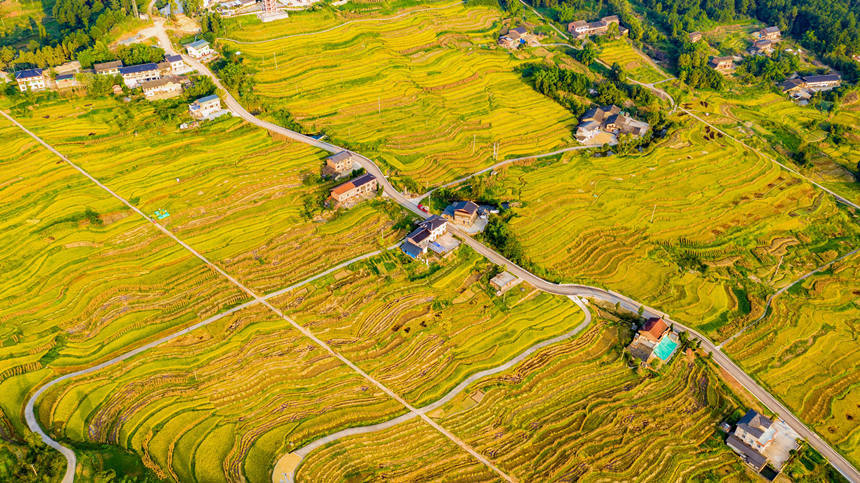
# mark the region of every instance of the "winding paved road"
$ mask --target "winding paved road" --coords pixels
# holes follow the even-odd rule
[[[567,296],[590,297],[621,306],[635,312],[642,308],[646,317],[662,316],[678,330],[685,330],[693,337],[701,341],[701,347],[713,356],[713,360],[767,407],[788,424],[812,446],[828,459],[835,468],[852,482],[860,483],[860,472],[797,418],[781,403],[742,370],[708,339],[696,331],[670,319],[664,313],[609,290],[581,285],[551,283],[527,271],[461,231],[455,229],[451,231],[477,252],[543,291]],[[383,385],[338,353],[308,330],[285,315],[264,298],[257,295],[124,199],[119,196],[5,113],[0,113],[7,118],[75,169],[137,213],[254,299],[245,306],[256,303],[264,305],[335,357],[408,409],[410,413],[422,419],[506,480],[513,480],[483,456]],[[190,57],[184,56],[185,61],[213,80],[222,91],[226,106],[246,121],[269,131],[332,153],[342,151],[340,147],[298,133],[257,118],[244,109],[221,84],[219,79],[205,66]],[[110,364],[123,360],[151,347],[148,343],[113,360],[56,379],[39,388],[27,403],[25,414],[28,426],[49,445],[61,451],[69,464],[63,481],[67,483],[73,481],[75,465],[74,453],[49,437],[40,427],[34,415],[34,405],[38,398],[46,389],[63,380],[96,371]],[[429,215],[418,209],[416,205],[393,187],[375,162],[357,153],[363,167],[377,178],[384,192],[404,208],[425,219]],[[771,158],[776,163],[819,187],[847,204],[859,209],[859,207]],[[704,120],[685,110],[689,115],[709,125]],[[653,86],[641,84],[656,91]],[[735,140],[750,149],[745,143]]]
[[[571,330],[558,336],[536,343],[505,363],[473,374],[456,386],[442,397],[418,410],[419,413],[425,414],[441,407],[449,402],[473,383],[483,378],[509,370],[539,350],[570,338],[578,334],[590,324],[592,319],[591,313],[580,298],[573,296],[568,297],[580,307],[584,314],[584,321]],[[414,418],[416,414],[408,413],[384,422],[366,426],[350,428],[322,437],[285,456],[294,455],[298,456],[291,474],[273,475],[273,483],[293,483],[295,476],[295,472],[303,459],[315,449],[348,436],[371,433],[387,429]]]
[[[701,341],[701,347],[708,353],[713,354],[713,360],[723,369],[734,378],[766,407],[783,420],[821,454],[841,473],[852,482],[860,483],[860,472],[840,454],[801,421],[778,400],[748,375],[711,341],[700,333],[682,324],[672,320],[664,313],[610,290],[582,285],[551,283],[520,267],[497,252],[457,229],[452,227],[451,231],[473,249],[497,265],[505,267],[508,271],[543,291],[568,296],[589,297],[615,304],[635,312],[642,306],[646,317],[663,317],[678,330],[685,330],[693,337]],[[244,109],[220,83],[216,76],[205,66],[191,58],[186,58],[200,72],[211,77],[216,84],[223,89],[226,105],[248,122],[283,136],[332,152],[338,152],[344,149],[330,143],[326,143],[257,118]],[[376,177],[385,193],[404,208],[422,218],[431,216],[419,209],[415,203],[394,188],[374,162],[361,154],[355,153],[366,171]]]

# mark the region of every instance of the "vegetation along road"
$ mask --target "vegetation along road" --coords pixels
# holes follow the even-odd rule
[[[644,317],[663,317],[678,331],[684,331],[700,341],[703,349],[713,355],[714,361],[733,377],[768,408],[782,419],[832,463],[834,467],[850,480],[860,483],[860,472],[846,459],[803,423],[779,401],[748,375],[711,341],[701,334],[667,317],[661,312],[615,292],[595,287],[580,285],[556,284],[545,280],[520,267],[497,252],[459,230],[452,228],[452,232],[478,253],[539,289],[551,293],[568,296],[589,297],[615,304],[635,312],[642,308]],[[186,60],[201,72],[212,78],[216,85],[224,91],[226,105],[238,115],[247,121],[277,134],[335,153],[344,149],[260,119],[245,110],[227,90],[223,88],[217,78],[207,67],[187,56]],[[362,167],[377,178],[385,194],[409,211],[423,218],[431,216],[418,208],[416,204],[393,187],[376,163],[357,152]],[[840,200],[860,208],[829,190],[815,184]],[[795,174],[802,175],[773,160]],[[647,87],[658,90],[652,86],[642,84]]]
[[[693,337],[700,340],[702,348],[713,356],[713,360],[805,439],[851,481],[860,482],[860,472],[797,418],[781,403],[751,378],[706,337],[683,325],[673,321],[657,310],[643,305],[623,295],[597,287],[551,283],[531,273],[507,259],[497,252],[458,230],[451,231],[478,253],[543,291],[566,296],[589,297],[616,304],[634,312],[642,310],[645,317],[663,316],[678,331],[685,331]],[[413,417],[419,417],[503,478],[510,481],[510,477],[464,442],[443,428],[425,414],[423,409],[414,408],[398,395],[334,350],[306,328],[298,324],[269,303],[266,298],[255,293],[110,189],[6,114],[2,114],[83,175],[142,217],[248,295],[252,300],[230,310],[235,311],[253,304],[262,304],[371,383],[404,406]],[[59,450],[66,458],[68,467],[63,481],[70,482],[74,479],[75,459],[74,453],[49,437],[40,427],[34,415],[34,408],[39,396],[48,388],[63,380],[97,371],[111,364],[115,364],[157,345],[217,319],[212,318],[202,321],[177,333],[137,348],[113,359],[83,370],[62,376],[39,388],[31,397],[25,409],[27,425],[49,445]],[[228,108],[248,122],[278,134],[332,153],[342,151],[340,147],[310,137],[257,118],[243,108],[221,84],[217,78],[207,67],[193,59],[185,57],[186,62],[211,78],[224,92],[225,103]],[[412,201],[393,187],[378,166],[370,159],[359,154],[360,163],[368,172],[376,177],[385,194],[409,211],[424,219],[429,215],[420,210]],[[859,209],[856,205],[771,158],[774,162],[832,195],[841,201]],[[708,125],[706,121],[685,110],[689,115]],[[657,92],[653,85],[641,84]],[[221,318],[229,313],[225,312],[214,317]],[[750,149],[747,145],[735,139],[740,144]]]

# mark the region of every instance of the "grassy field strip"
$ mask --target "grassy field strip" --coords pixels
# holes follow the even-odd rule
[[[857,343],[857,324],[860,319],[857,282],[860,278],[860,261],[856,252],[853,256],[841,259],[794,285],[773,302],[769,315],[723,348],[740,366],[804,419],[855,465],[860,466],[860,363],[860,347]]]
[[[495,41],[495,29],[501,18],[497,9],[456,5],[384,23],[349,25],[340,30],[303,38],[241,46],[243,55],[256,71],[256,92],[268,101],[272,109],[285,108],[309,131],[325,130],[335,144],[343,144],[382,162],[394,182],[417,183],[414,192],[422,192],[445,179],[449,180],[495,163],[497,158],[549,151],[574,144],[570,132],[576,121],[565,109],[531,89],[513,69],[525,62],[541,58],[521,59],[495,48],[486,48]],[[447,25],[441,32],[433,25]]]
[[[416,420],[408,421],[394,429],[364,437],[360,436],[345,439],[319,450],[311,455],[312,460],[302,465],[295,481],[308,482],[361,480],[366,481],[454,481],[475,482],[498,481],[495,475],[482,466],[463,458],[464,453],[455,451],[456,447]],[[285,477],[273,481],[284,483],[292,480]],[[326,458],[322,465],[318,463],[321,458]]]
[[[785,170],[806,181],[832,196],[838,201],[860,211],[860,205],[857,204],[813,180],[803,174],[779,161],[775,158],[767,154],[762,153],[759,149],[753,147],[711,124],[691,111],[680,107],[680,110],[720,133],[749,150],[754,152],[784,169]]]
[[[552,152],[514,158],[507,159],[484,169],[447,183],[443,184],[428,191],[413,200],[416,205],[423,199],[429,196],[434,192],[440,189],[453,187],[475,177],[495,170],[502,167],[516,162],[534,160],[554,156],[568,152],[592,148],[594,146],[574,146],[557,150]],[[610,145],[617,144],[614,140]]]
[[[266,481],[274,458],[286,437],[300,441],[375,419],[387,419],[403,412],[403,408],[382,391],[367,387],[367,382],[331,355],[315,347],[308,339],[259,304],[248,306],[191,333],[181,335],[137,357],[103,370],[98,375],[70,382],[45,395],[39,408],[43,420],[65,421],[62,430],[66,438],[114,444],[136,451],[161,475],[183,481],[194,480],[196,474],[218,475],[217,480]],[[205,425],[215,428],[232,428],[226,438],[215,430],[198,432],[196,428]],[[213,454],[200,453],[197,448],[204,446],[216,448]]]
[[[591,323],[591,312],[579,298],[571,296],[570,299],[580,307],[585,316],[584,321],[571,330],[558,336],[534,344],[513,358],[495,367],[482,370],[471,375],[464,380],[439,399],[418,409],[420,413],[425,414],[433,411],[446,404],[462,392],[470,385],[486,377],[508,370],[543,348],[568,339],[578,334]],[[295,476],[295,472],[300,466],[302,461],[314,450],[345,437],[382,431],[415,418],[415,414],[410,413],[382,423],[355,428],[351,428],[325,436],[306,445],[284,456],[294,462],[293,473],[288,475],[288,481],[292,481]]]
[[[391,228],[399,215],[368,202],[336,215],[321,215],[319,207],[331,184],[314,181],[325,153],[303,144],[275,140],[265,131],[237,119],[222,119],[193,130],[181,131],[165,125],[147,104],[129,106],[115,101],[102,100],[89,103],[50,102],[40,106],[41,115],[19,121],[84,168],[147,214],[165,208],[171,215],[159,222],[257,293],[267,293],[303,279],[341,261],[350,259],[374,247],[382,249],[400,238],[398,230]],[[117,127],[117,114],[132,119],[138,127],[130,142],[126,131]]]
[[[126,200],[111,190],[63,155],[58,151],[43,141],[4,112],[0,111],[3,115],[61,159],[85,176],[102,189],[137,213],[156,227],[162,232],[243,291],[252,297],[291,325],[322,348],[412,412],[416,412],[415,408],[409,404],[399,396],[366,373],[353,363],[335,351],[306,328],[301,326],[278,309],[243,285],[237,280],[212,263],[202,255],[149,217]],[[510,481],[509,477],[489,461],[425,415],[419,414],[427,423],[495,472],[503,478]],[[44,433],[34,419],[30,429],[41,435],[45,441],[52,441],[56,445],[60,445]],[[28,419],[28,426],[32,423]]]
[[[143,218],[168,237],[191,253],[197,258],[203,262],[212,269],[228,280],[234,285],[250,296],[256,299],[259,297],[245,287],[237,280],[225,272],[219,267],[212,263],[202,255],[177,237],[172,233],[129,202],[117,194],[113,191],[80,167],[26,128],[2,110],[0,110],[2,115],[30,136],[35,139],[46,148],[73,168],[86,177],[97,186],[106,192]]]
[[[627,39],[621,39],[606,43],[600,46],[600,59],[610,65],[616,63],[621,66],[623,70],[641,82],[648,84],[665,80],[669,77],[651,63],[650,59],[646,59],[644,55],[631,46]]]
[[[76,465],[76,457],[74,451],[60,444],[44,432],[35,414],[35,403],[44,393],[53,387],[68,380],[96,372],[121,362],[143,352],[209,324],[259,302],[258,300],[252,300],[209,318],[191,326],[164,337],[148,343],[95,366],[60,376],[41,386],[29,397],[24,409],[25,419],[31,431],[39,435],[46,444],[58,450],[67,459],[67,469],[62,481],[68,483],[73,482]]]
[[[600,321],[578,337],[545,348],[504,373],[477,381],[465,392],[431,413],[433,418],[457,426],[472,441],[523,481],[567,480],[590,481],[625,480],[662,481],[666,479],[734,481],[755,481],[715,433],[714,424],[731,409],[725,395],[729,392],[704,364],[678,357],[660,378],[642,378],[623,364],[613,345],[617,343],[616,329]],[[390,444],[390,440],[408,442],[408,448],[426,448],[432,444],[432,435],[420,434],[415,426],[408,423],[386,429],[382,434],[351,436],[311,452],[298,470],[298,481],[318,481],[323,474],[329,480],[378,478],[385,474],[397,478],[404,474],[402,449]],[[445,468],[432,467],[418,470],[424,479],[444,479]]]
[[[292,34],[269,39],[258,40],[254,41],[245,41],[226,37],[218,39],[242,45],[250,45],[259,44],[287,39],[297,37],[311,36],[330,32],[352,24],[370,22],[385,22],[400,19],[416,13],[428,11],[445,9],[457,5],[465,3],[461,0],[456,2],[436,7],[428,7],[409,10],[403,13],[389,17],[350,20],[332,27],[317,31]]]
[[[160,336],[162,332],[194,323],[245,301],[249,298],[149,224],[134,216],[133,212],[60,160],[15,125],[0,116],[0,161],[4,165],[0,179],[0,230],[5,236],[0,239],[0,374],[0,416],[22,434],[26,429],[22,410],[32,388],[59,374],[95,364],[131,344],[147,342]]]
[[[834,264],[843,260],[857,253],[860,249],[855,249],[841,256],[831,261],[830,261],[803,275],[789,284],[781,288],[767,298],[764,310],[761,316],[742,328],[737,332],[720,343],[716,348],[721,349],[726,344],[730,343],[750,328],[755,326],[769,314],[770,308],[774,299],[798,283],[802,282],[813,275],[826,269]]]

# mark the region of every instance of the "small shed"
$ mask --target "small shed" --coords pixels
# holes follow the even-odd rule
[[[498,294],[506,292],[521,282],[522,280],[506,271],[496,275],[490,281],[490,285],[496,289]]]

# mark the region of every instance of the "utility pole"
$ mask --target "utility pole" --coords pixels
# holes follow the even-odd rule
[[[378,96],[378,114],[381,114],[381,96]]]
[[[139,18],[140,17],[139,14],[136,0],[131,0],[132,7],[135,18]]]
[[[651,223],[653,223],[653,220],[656,209],[656,203],[653,208],[651,217],[650,222]]]
[[[276,70],[278,69],[277,58],[277,52],[275,52],[273,53],[274,57],[274,61]]]
[[[476,136],[477,135],[473,134],[472,152],[473,155],[475,151],[475,142]]]

